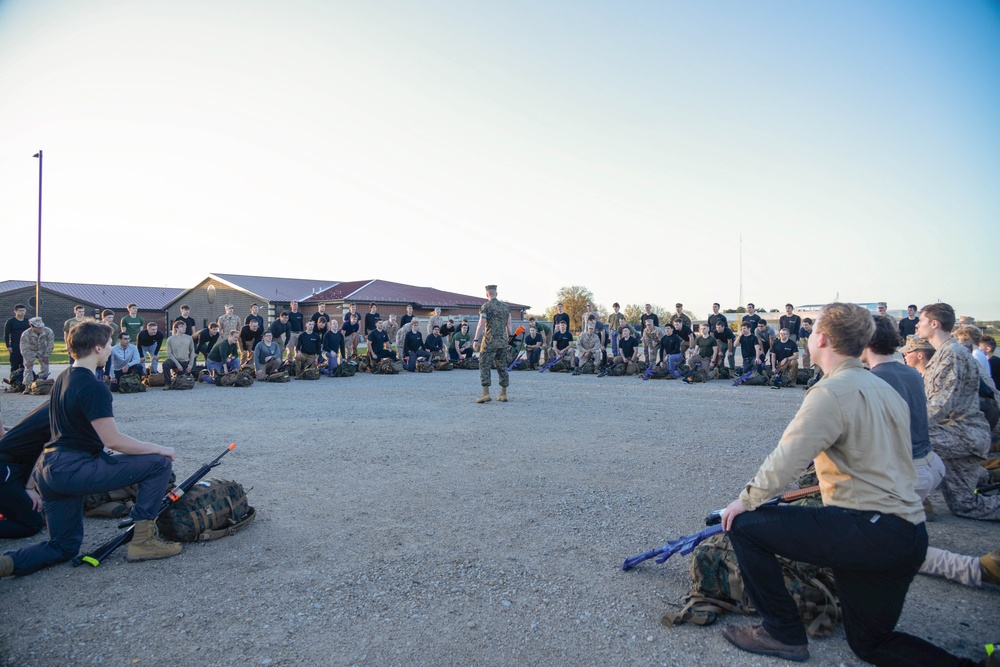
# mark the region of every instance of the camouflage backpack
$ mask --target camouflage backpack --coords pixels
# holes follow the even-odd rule
[[[246,387],[250,386],[255,382],[254,378],[238,370],[226,374],[220,375],[215,378],[215,382],[216,386],[225,387]]]
[[[815,369],[815,373],[811,379],[807,383],[806,388],[810,388],[822,379],[823,373],[822,369]]]
[[[797,372],[796,379],[796,384],[804,385],[808,385],[809,382],[815,374],[815,370],[811,368],[799,368]]]
[[[339,364],[331,373],[331,377],[353,377],[358,370],[358,366],[357,362],[350,361],[346,361]]]
[[[249,506],[244,488],[238,482],[212,478],[207,478],[198,482],[157,519],[157,527],[164,538],[175,541],[188,542],[213,540],[233,534],[248,525],[256,516],[254,508]]]
[[[15,370],[11,373],[10,377],[3,380],[3,383],[9,385],[5,389],[5,391],[13,393],[23,393],[25,389],[23,382],[23,376],[24,370],[23,367]]]
[[[270,373],[266,378],[267,383],[268,382],[285,383],[290,381],[290,376],[288,372],[284,371]]]
[[[691,560],[691,576],[695,586],[679,601],[680,611],[665,612],[660,622],[667,627],[687,622],[699,625],[710,625],[722,614],[729,612],[744,614],[756,613],[744,588],[736,557],[728,536],[724,533],[711,536],[695,548]],[[830,569],[793,561],[779,557],[786,586],[794,598],[809,637],[830,637],[841,617],[833,575]]]
[[[132,509],[137,492],[137,486],[134,485],[112,491],[84,496],[83,503],[85,517],[114,518],[119,519],[125,517]]]
[[[473,359],[462,359],[456,363],[456,367],[461,369],[472,370],[479,370],[479,361],[478,357]]]
[[[731,370],[727,367],[723,366],[718,366],[718,379],[723,380],[728,380],[732,379],[733,375]]]
[[[580,374],[595,374],[595,366],[593,360],[589,360],[582,364],[578,368]]]
[[[617,377],[625,375],[627,370],[627,364],[619,362],[615,362],[608,370],[607,375]]]
[[[369,367],[368,361],[365,359],[358,359],[354,360],[350,360],[344,363],[356,363],[356,370],[359,372],[364,372],[368,371]]]
[[[196,382],[194,374],[182,373],[178,373],[174,378],[170,386],[170,390],[185,390],[192,389]]]
[[[745,380],[744,384],[751,386],[764,386],[769,384],[769,378],[765,371],[761,371],[760,369],[755,369],[751,374],[749,378]]]
[[[398,374],[402,368],[402,363],[388,358],[384,358],[371,367],[371,372],[374,374],[384,374],[391,375]]]
[[[34,395],[48,395],[51,391],[55,381],[51,379],[35,379],[27,388],[27,393]]]
[[[433,372],[434,368],[433,364],[428,362],[420,361],[416,361],[416,372],[423,373],[428,373]]]
[[[573,371],[572,363],[569,359],[563,358],[556,363],[550,368],[550,372],[557,373],[567,373]]]
[[[118,383],[118,393],[125,394],[146,392],[146,388],[138,374],[134,373],[126,373],[119,378]]]
[[[454,366],[450,361],[438,361],[435,365],[435,371],[448,371],[453,370]]]
[[[314,365],[309,365],[301,370],[301,372],[295,378],[299,380],[319,380],[321,375],[319,369]]]
[[[704,383],[708,381],[708,374],[700,365],[693,370],[689,371],[683,378],[684,382],[689,384],[698,383]]]
[[[164,373],[150,373],[142,377],[142,383],[148,387],[163,387],[166,383]]]

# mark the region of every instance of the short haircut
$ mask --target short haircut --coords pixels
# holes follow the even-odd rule
[[[717,302],[715,302],[711,305],[721,307],[721,305]]]
[[[375,302],[371,302],[370,305],[370,307],[377,307],[377,304]]]
[[[227,337],[238,336],[240,332],[235,329],[232,330],[227,333]]]
[[[620,308],[620,304],[618,302],[614,302],[613,305],[613,307],[616,307]]]
[[[146,323],[145,327],[148,329],[150,327],[158,327],[158,326],[157,322],[153,321],[151,321]]]
[[[981,343],[986,345],[987,348],[991,353],[995,351],[997,346],[996,341],[993,337],[988,335],[984,335],[981,340]]]
[[[213,322],[208,325],[209,330],[210,329],[219,329],[220,326],[217,322]]]
[[[106,309],[101,312],[101,318],[111,315],[113,316],[115,314],[113,310],[107,309]]]
[[[873,319],[875,324],[875,328],[873,336],[867,346],[872,352],[881,355],[892,355],[903,343],[898,331],[898,327],[889,316],[876,315]]]
[[[185,328],[187,327],[187,323],[185,321],[181,320],[176,320],[172,325],[172,331],[176,332],[179,326],[184,326]]]
[[[750,324],[746,322],[743,322],[740,328],[749,330],[750,328]]]
[[[118,339],[120,340],[123,338],[130,338],[129,334],[125,331],[121,331],[118,335]]]
[[[588,321],[593,321],[595,320],[595,316],[591,314],[591,315],[588,316]]]
[[[718,327],[724,327],[726,326],[724,322],[720,319],[715,322],[715,325]]]
[[[432,332],[434,330],[440,330],[440,327],[438,325],[434,325],[432,328]]]
[[[668,322],[667,321],[664,325],[664,330],[668,329],[669,328],[672,332],[674,329],[674,327],[672,323]]]
[[[561,302],[558,302],[557,305],[558,306],[562,306],[565,305]]]
[[[779,334],[782,332],[790,333],[789,329],[787,327],[783,327],[779,329]]]
[[[805,319],[804,317],[802,321],[804,325],[805,324],[807,323],[811,325],[813,324],[813,322],[812,318],[806,317]]]
[[[17,303],[19,304],[15,304],[13,310],[25,309],[26,311],[26,306],[23,304]]]
[[[911,309],[918,310],[918,306],[914,304],[911,304],[907,306],[907,309]]]
[[[75,304],[73,308],[74,311],[78,309],[84,309],[85,311],[85,306],[81,304]]]
[[[758,320],[758,326],[764,325],[762,326],[767,326],[768,324],[767,320],[764,318],[760,318],[762,319]]]
[[[289,316],[289,313],[286,311],[281,311],[279,315],[279,318],[284,316],[285,317]]]
[[[939,302],[924,306],[921,312],[930,321],[938,321],[941,329],[946,332],[950,332],[954,327],[956,319],[954,309],[948,303]]]
[[[127,309],[138,308],[137,304],[133,303],[129,303],[126,307]]]
[[[827,335],[830,341],[831,348],[836,352],[845,356],[857,358],[868,345],[875,331],[875,324],[871,312],[866,308],[855,304],[839,302],[834,302],[823,307],[817,325],[819,332]]]
[[[974,325],[962,325],[956,329],[954,335],[960,342],[967,339],[972,341],[973,346],[978,346],[982,339],[982,330]]]
[[[250,308],[257,307],[259,308],[259,304],[255,303],[252,303],[250,306]]]
[[[92,355],[94,347],[107,345],[111,338],[113,330],[109,325],[89,320],[80,323],[71,328],[67,337],[67,348],[70,354],[74,359],[79,360]]]
[[[748,309],[750,307],[755,307],[755,304],[751,303],[748,303],[747,305]]]
[[[793,304],[789,303],[786,303],[785,306],[787,308],[794,308]]]
[[[190,310],[190,309],[189,305],[185,304],[183,304],[179,306],[180,311],[181,310],[186,310],[184,309]]]

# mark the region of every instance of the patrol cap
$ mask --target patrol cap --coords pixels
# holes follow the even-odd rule
[[[930,351],[934,349],[930,342],[915,335],[910,335],[906,337],[906,342],[902,349],[902,354],[919,351]]]
[[[496,291],[497,289],[497,285],[495,284],[485,285],[485,290],[488,291]]]
[[[35,327],[43,327],[44,323],[42,318],[37,316],[29,319],[29,325]]]
[[[683,306],[683,304],[679,302],[675,304],[676,309],[677,308],[682,308]]]
[[[886,308],[887,306],[887,302],[883,301],[879,301],[878,303],[877,301],[877,307],[881,307]]]

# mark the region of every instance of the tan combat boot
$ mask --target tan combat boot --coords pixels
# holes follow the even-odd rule
[[[500,402],[508,402],[507,391],[507,387],[501,387],[500,393],[497,400]]]
[[[485,403],[491,401],[490,390],[488,386],[484,386],[482,396],[476,399],[475,403]]]
[[[160,536],[154,520],[135,521],[133,532],[133,537],[128,546],[127,561],[132,562],[166,558],[179,554],[182,550],[182,544],[164,541]]]
[[[0,578],[11,576],[13,575],[14,567],[12,558],[8,555],[2,555],[0,558]]]

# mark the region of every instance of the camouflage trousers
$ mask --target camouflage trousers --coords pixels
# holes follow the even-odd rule
[[[498,344],[487,346],[483,346],[480,351],[480,367],[481,385],[488,388],[491,384],[491,368],[495,367],[498,373],[500,386],[505,387],[509,386],[508,359],[508,347],[504,340]]]
[[[941,489],[950,511],[957,516],[973,519],[1000,521],[1000,495],[986,496],[973,493],[977,485],[989,483],[988,474],[981,464],[981,457],[972,456],[953,458],[942,458],[947,472],[941,485]]]
[[[49,374],[49,356],[39,356],[29,355],[23,358],[24,364],[24,373],[22,383],[26,386],[32,383],[36,378],[33,370],[36,359],[39,365],[39,372],[37,377],[42,378],[48,378]]]
[[[785,363],[784,367],[779,367],[782,378],[786,386],[795,386],[799,365],[797,359],[791,359]]]

